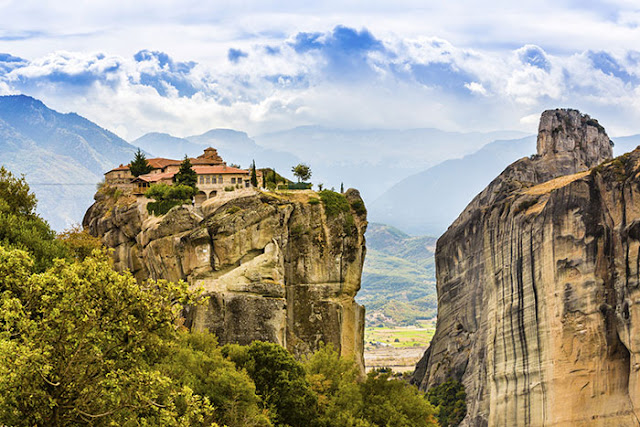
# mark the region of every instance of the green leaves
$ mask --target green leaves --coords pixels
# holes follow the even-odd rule
[[[182,416],[192,419],[212,419],[213,410],[210,404],[159,371],[155,366],[169,354],[177,337],[177,322],[184,304],[193,302],[197,296],[189,293],[185,283],[151,282],[140,286],[131,275],[114,272],[105,252],[96,252],[81,262],[55,261],[53,267],[41,274],[30,274],[31,261],[23,251],[0,248],[0,267],[5,274],[0,275],[2,335],[0,339],[0,405],[0,422],[10,425],[64,425],[105,419],[123,422],[133,419],[145,420],[152,425],[177,425],[177,419]],[[200,406],[196,409],[188,402],[197,402]]]
[[[187,185],[175,184],[177,185],[169,185],[162,183],[152,185],[150,189],[145,194],[146,197],[155,199],[156,201],[147,204],[147,209],[150,214],[161,215],[166,214],[169,210],[175,206],[179,206],[183,204],[190,204],[192,199],[196,192],[195,188]]]
[[[129,164],[129,169],[131,173],[134,177],[138,177],[138,176],[150,173],[153,169],[149,164],[146,159],[145,155],[143,154],[139,148],[138,148],[133,161]]]
[[[3,167],[0,167],[0,245],[13,248],[23,249],[31,254],[37,271],[42,271],[51,264],[53,258],[68,256],[68,251],[62,242],[55,239],[56,235],[45,221],[35,213],[36,199],[30,191],[24,178],[18,179]]]
[[[193,188],[195,194],[196,187],[197,181],[197,175],[193,168],[189,159],[186,155],[182,162],[179,170],[174,177],[174,180],[177,185],[181,185],[186,186]]]

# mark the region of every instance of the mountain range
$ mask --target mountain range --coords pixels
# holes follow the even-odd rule
[[[40,101],[24,95],[0,97],[0,163],[16,174],[23,174],[37,197],[39,213],[56,229],[60,230],[80,221],[85,210],[92,203],[97,183],[101,181],[105,171],[120,163],[126,163],[132,158],[135,148],[113,133],[74,113],[62,114],[48,108]]]
[[[0,162],[15,173],[24,175],[39,199],[39,211],[57,231],[79,222],[92,200],[96,184],[103,180],[103,173],[115,166],[128,163],[139,146],[150,156],[179,158],[199,155],[206,146],[216,147],[227,162],[247,167],[255,160],[258,167],[274,167],[279,174],[289,175],[292,166],[301,162],[309,164],[312,170],[312,181],[327,188],[343,186],[359,188],[368,208],[371,221],[392,225],[413,235],[438,235],[444,231],[471,198],[509,163],[535,151],[535,140],[518,132],[466,133],[445,132],[436,129],[388,130],[380,129],[352,130],[307,126],[251,137],[245,133],[229,129],[214,129],[202,134],[182,138],[163,133],[149,133],[129,143],[113,133],[74,113],[63,114],[50,109],[39,100],[22,95],[0,97]],[[617,154],[628,151],[640,143],[640,135],[615,139]]]
[[[428,235],[437,236],[441,235],[472,199],[511,163],[520,158],[532,155],[536,152],[536,136],[530,136],[521,139],[495,141],[486,145],[476,152],[458,159],[448,160],[426,170],[408,177],[400,181],[368,205],[369,217],[371,221],[393,225],[413,235]],[[618,156],[635,149],[640,143],[640,135],[614,138],[614,154]]]

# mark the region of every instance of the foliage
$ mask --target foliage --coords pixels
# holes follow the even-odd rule
[[[344,194],[344,185],[341,181],[340,192],[342,194]]]
[[[313,390],[318,396],[318,407],[319,411],[318,426],[366,426],[371,425],[361,418],[363,407],[363,397],[361,393],[359,372],[355,362],[351,359],[341,358],[331,344],[322,347],[304,362],[308,380]]]
[[[224,190],[227,192],[230,192],[235,191],[235,187],[233,186],[225,186]]]
[[[90,256],[94,250],[101,249],[103,246],[101,241],[98,237],[91,236],[87,230],[83,229],[81,225],[77,224],[59,234],[58,237],[65,245],[67,247],[74,258],[81,261]]]
[[[391,379],[391,372],[380,370],[375,370],[368,373],[366,381],[362,384],[363,406],[363,416],[374,425],[399,426],[437,426],[434,408],[419,390],[403,381]]]
[[[257,188],[258,186],[257,173],[256,171],[255,160],[254,160],[251,167],[251,182],[252,186]]]
[[[351,203],[351,207],[355,212],[358,215],[362,216],[367,214],[367,210],[365,206],[363,201],[360,199]]]
[[[214,415],[216,421],[222,425],[233,426],[271,426],[270,419],[259,409],[260,399],[257,395],[254,383],[244,370],[237,370],[234,363],[224,358],[214,335],[207,332],[182,332],[174,346],[174,349],[161,366],[163,372],[183,386],[189,387],[195,394],[207,398],[215,409]]]
[[[365,381],[361,381],[359,371],[353,360],[340,357],[338,353],[330,344],[322,347],[305,362],[305,369],[313,390],[318,394],[319,426],[437,426],[434,416],[435,410],[419,390],[403,381],[391,378],[391,372],[373,371],[368,374]]]
[[[171,185],[162,183],[152,185],[149,190],[145,193],[145,197],[154,199],[156,201],[147,203],[147,209],[150,214],[159,215],[165,215],[171,208],[185,204],[190,204],[194,196],[196,191],[193,187],[179,184]]]
[[[150,282],[142,287],[129,273],[121,274],[113,270],[105,252],[98,252],[81,262],[55,261],[54,266],[42,274],[32,274],[33,260],[23,251],[0,248],[0,282],[2,310],[0,340],[0,420],[3,425],[49,425],[54,426],[99,423],[125,424],[133,420],[142,425],[200,425],[211,424],[213,411],[208,399],[197,396],[187,387],[182,387],[154,368],[155,364],[169,353],[176,336],[176,323],[184,304],[193,303],[196,296],[188,292],[186,283]]]
[[[437,417],[441,426],[446,427],[459,425],[466,415],[466,393],[463,386],[460,382],[453,379],[450,379],[445,382],[429,389],[427,395],[430,402],[437,407]]]
[[[334,217],[342,213],[348,213],[350,210],[350,206],[345,196],[339,193],[329,190],[323,190],[318,193],[325,207],[326,214],[330,217]]]
[[[36,271],[42,271],[51,264],[54,258],[68,256],[68,250],[61,241],[55,239],[56,235],[46,222],[35,212],[36,204],[35,194],[31,193],[24,177],[18,178],[3,167],[0,167],[0,244],[10,248],[16,248],[28,251],[34,259]]]
[[[313,188],[312,187],[312,183],[299,182],[297,183],[290,183],[285,187],[290,190],[305,190]]]
[[[305,181],[306,181],[310,178],[312,174],[309,166],[303,163],[301,163],[291,168],[294,175],[298,178],[298,182]]]
[[[316,205],[320,203],[320,200],[314,197],[313,198],[309,198],[308,203],[311,205]]]
[[[262,397],[264,408],[269,410],[272,419],[276,425],[305,426],[311,425],[317,417],[317,397],[309,385],[303,365],[299,362],[285,349],[277,344],[255,341],[249,346],[227,345],[222,348],[223,353],[240,368],[244,368],[255,383],[257,393]]]
[[[197,174],[193,169],[189,158],[185,154],[185,157],[181,163],[179,171],[175,174],[174,179],[175,183],[178,185],[188,186],[194,188],[192,189],[197,190],[196,183],[197,185]]]
[[[138,149],[133,160],[129,166],[130,173],[135,177],[146,174],[150,173],[153,169],[149,164],[145,156],[138,147]]]

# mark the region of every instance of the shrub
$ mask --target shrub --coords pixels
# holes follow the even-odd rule
[[[235,190],[235,187],[233,186],[225,186],[224,190],[227,192],[231,192]]]
[[[351,202],[351,207],[356,213],[356,214],[361,216],[367,214],[367,210],[362,200],[355,200],[352,204]]]
[[[345,213],[350,211],[350,206],[345,196],[341,194],[334,191],[328,190],[324,190],[318,193],[325,207],[325,211],[328,217],[333,217],[338,215],[341,213]]]
[[[146,197],[155,199],[155,201],[147,204],[147,209],[150,214],[159,215],[164,215],[172,208],[179,205],[191,203],[196,191],[193,187],[185,185],[175,185],[171,186],[166,184],[154,184],[145,194]]]
[[[316,198],[310,198],[308,201],[309,204],[312,205],[316,205],[320,203],[320,200]]]

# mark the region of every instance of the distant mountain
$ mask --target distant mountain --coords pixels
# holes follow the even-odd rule
[[[417,174],[411,176],[399,182],[368,206],[369,217],[371,221],[386,223],[402,229],[414,235],[428,235],[439,236],[451,224],[473,197],[478,193],[509,164],[518,159],[536,153],[536,138],[531,136],[522,139],[498,141],[488,144],[476,152],[459,159],[448,160]]]
[[[38,210],[54,229],[61,230],[74,223],[80,222],[85,211],[92,202],[97,183],[102,180],[104,172],[121,163],[128,163],[136,149],[113,133],[74,113],[62,114],[48,108],[40,101],[24,95],[0,97],[0,163],[16,174],[24,174],[27,180],[38,199]]]
[[[181,158],[186,154],[190,156],[196,156],[202,154],[203,149],[209,146],[216,148],[223,159],[229,164],[234,163],[247,169],[254,160],[259,168],[274,167],[280,173],[290,176],[291,167],[301,162],[300,159],[288,152],[267,149],[259,145],[244,132],[227,129],[213,129],[203,134],[190,136],[183,138],[177,137],[164,133],[148,133],[132,142],[133,145],[149,152],[158,157]]]
[[[173,136],[165,133],[148,133],[130,143],[132,145],[150,153],[154,157],[159,157],[181,159],[186,155],[190,157],[194,157],[202,154],[203,149],[201,145],[192,142],[186,139]]]
[[[346,188],[352,187],[359,189],[366,202],[371,202],[400,180],[450,158],[456,158],[474,152],[486,144],[497,139],[508,139],[522,137],[525,133],[509,131],[486,133],[465,133],[447,132],[435,129],[388,130],[384,129],[354,130],[331,128],[316,126],[306,126],[278,132],[254,136],[256,143],[266,148],[283,151],[288,151],[310,165],[313,173],[312,179],[313,183],[323,183],[326,188],[339,188],[342,181]]]
[[[356,299],[367,307],[367,324],[406,325],[414,324],[416,320],[435,317],[437,302],[435,288],[435,274],[434,255],[436,238],[427,236],[413,237],[393,227],[384,224],[370,223],[366,232],[367,246],[367,254],[363,271],[361,288]]]

